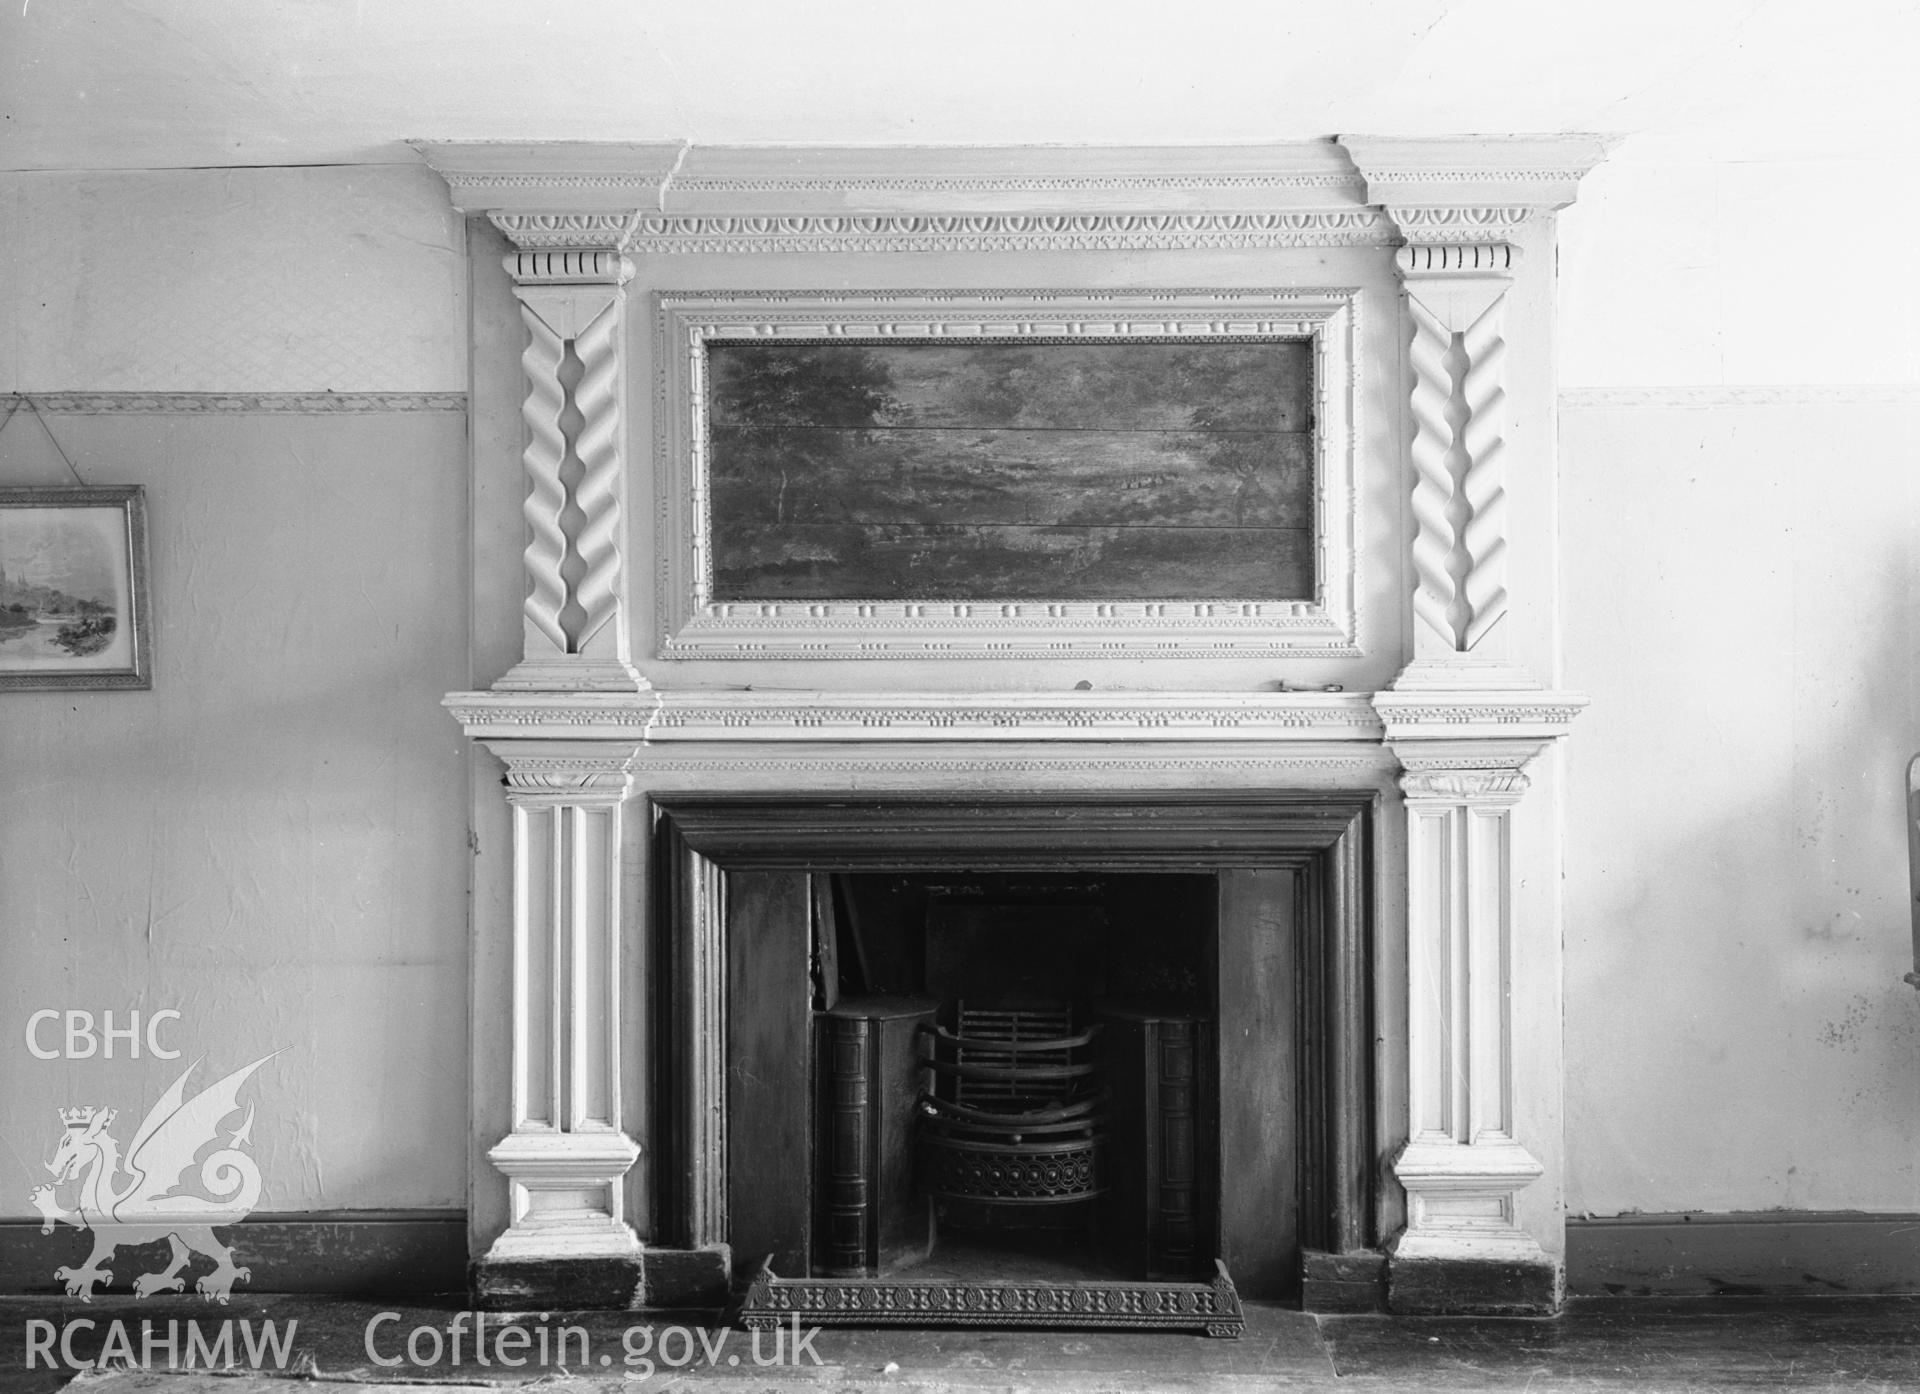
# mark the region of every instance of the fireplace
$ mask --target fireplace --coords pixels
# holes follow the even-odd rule
[[[1415,140],[1374,137],[1226,148],[892,150],[490,143],[421,146],[472,220],[475,690],[446,700],[475,744],[471,1239],[478,1302],[664,1308],[714,1304],[765,1255],[778,1281],[881,1285],[830,1299],[880,1303],[912,1274],[1058,1260],[1061,1283],[1207,1283],[1216,1257],[1244,1292],[1337,1309],[1544,1314],[1560,1302],[1565,1223],[1559,992],[1561,741],[1585,699],[1556,689],[1559,637],[1554,406],[1554,219],[1606,142],[1562,136]],[[1137,587],[1098,567],[1046,596],[1001,564],[1054,552],[1054,529],[1173,528],[1183,507],[1204,527],[1147,550]],[[1048,933],[1081,964],[1039,994],[949,980],[995,939]],[[909,455],[878,367],[956,444],[925,509],[890,473]],[[831,422],[788,412],[750,440],[770,386],[803,368],[873,388]],[[1260,493],[1234,472],[1246,407],[1271,397],[1281,492]],[[832,1147],[833,1051],[873,1063],[837,1079],[879,1173]],[[1094,394],[1069,419],[1038,411],[1085,368],[1156,388]],[[1153,425],[1159,440],[1076,455],[1045,432]],[[1169,904],[1165,952],[1141,950],[1123,907]],[[1175,1167],[1147,1176],[1150,1127],[1192,1134]],[[891,927],[841,935],[891,894],[916,907]],[[896,980],[852,962],[863,952],[919,965]],[[965,1194],[977,1162],[1005,1195]],[[926,395],[936,367],[968,400]],[[1021,1212],[1021,1188],[1067,1186]],[[1092,470],[1064,504],[1054,482]],[[1186,991],[1146,990],[1191,969]]]
[[[740,1281],[766,1261],[774,1274],[967,1288],[1016,1275],[1064,1289],[1117,1282],[1206,1283],[1221,1262],[1246,1297],[1297,1298],[1304,1251],[1348,1252],[1374,1243],[1370,964],[1371,796],[1325,794],[1168,793],[1120,797],[898,795],[882,798],[674,797],[657,800],[656,848],[667,923],[658,970],[659,1136],[666,1147],[655,1230],[683,1245],[728,1244]],[[1008,1140],[976,1125],[1026,1112],[1057,1129]],[[967,1189],[958,1142],[999,1160],[987,1184]],[[1041,1069],[1038,1082],[1005,1066],[1014,1055]],[[1050,1182],[1041,1141],[1061,1142]],[[1009,1049],[1018,1032],[1038,1048]]]

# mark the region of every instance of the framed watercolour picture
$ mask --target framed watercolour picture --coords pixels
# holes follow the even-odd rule
[[[146,526],[143,489],[139,486],[91,487],[0,487],[0,689],[143,689],[151,686]]]
[[[660,653],[668,657],[969,657],[1270,655],[1354,652],[1352,302],[1350,291],[1086,294],[662,295],[660,309],[663,499]]]

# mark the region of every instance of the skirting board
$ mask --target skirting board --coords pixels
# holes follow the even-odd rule
[[[1920,1293],[1920,1215],[1848,1212],[1780,1212],[1725,1214],[1641,1214],[1567,1220],[1567,1289],[1570,1296],[1657,1296]]]
[[[235,1226],[216,1226],[216,1236],[232,1247],[234,1264],[250,1270],[251,1277],[235,1286],[236,1293],[321,1293],[360,1296],[408,1296],[464,1292],[467,1286],[467,1228],[465,1212],[442,1210],[254,1214]],[[91,1236],[63,1223],[44,1235],[39,1220],[0,1220],[0,1294],[59,1295],[64,1287],[53,1277],[56,1267],[80,1267],[90,1254]],[[169,1260],[166,1244],[157,1241],[142,1248],[128,1246],[102,1265],[114,1274],[112,1286],[95,1289],[103,1295],[128,1296],[135,1277],[164,1268]],[[189,1295],[196,1279],[211,1271],[212,1260],[196,1254],[182,1274]]]
[[[1570,1296],[1625,1295],[1674,1296],[1765,1294],[1920,1293],[1920,1214],[1840,1212],[1765,1212],[1715,1215],[1650,1214],[1570,1218],[1567,1227],[1567,1289]],[[374,1296],[464,1292],[467,1286],[466,1220],[461,1211],[261,1213],[222,1233],[235,1250],[235,1262],[253,1270],[244,1290],[260,1293],[327,1293]],[[83,1263],[89,1239],[68,1225],[42,1236],[38,1220],[0,1221],[0,1294],[58,1294],[53,1269]],[[116,1256],[114,1292],[126,1292],[134,1275],[162,1266],[165,1250],[157,1246]],[[190,1282],[211,1266],[199,1257],[185,1275]]]

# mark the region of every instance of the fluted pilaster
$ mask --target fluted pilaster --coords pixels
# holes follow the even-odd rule
[[[489,1259],[622,1256],[638,1252],[639,1242],[626,1217],[624,1177],[641,1153],[625,1124],[621,1073],[623,824],[631,788],[632,749],[614,745],[501,742],[494,748],[506,761],[514,845],[511,1130],[487,1155],[510,1182],[510,1225],[488,1254]]]

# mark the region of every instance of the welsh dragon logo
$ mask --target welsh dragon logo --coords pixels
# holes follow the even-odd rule
[[[271,1055],[227,1075],[189,1099],[185,1097],[186,1082],[200,1061],[191,1063],[146,1114],[122,1159],[119,1142],[107,1131],[118,1111],[91,1106],[60,1110],[64,1133],[47,1168],[56,1180],[33,1190],[28,1199],[43,1217],[42,1234],[52,1233],[56,1220],[93,1233],[93,1250],[83,1267],[59,1267],[52,1276],[64,1283],[67,1294],[90,1302],[95,1284],[111,1285],[114,1274],[102,1267],[120,1245],[137,1246],[168,1239],[171,1259],[164,1269],[136,1277],[132,1286],[137,1297],[185,1288],[180,1274],[196,1251],[214,1260],[215,1270],[197,1280],[196,1291],[225,1305],[235,1281],[249,1279],[249,1269],[234,1266],[232,1249],[215,1238],[213,1226],[229,1226],[244,1218],[258,1201],[262,1182],[257,1164],[241,1148],[249,1145],[254,1109],[249,1105],[245,1121],[199,1165],[198,1178],[206,1194],[179,1193],[199,1153],[221,1137],[219,1125],[238,1109],[237,1090]],[[69,1211],[58,1202],[57,1188],[78,1181],[78,1205]]]

